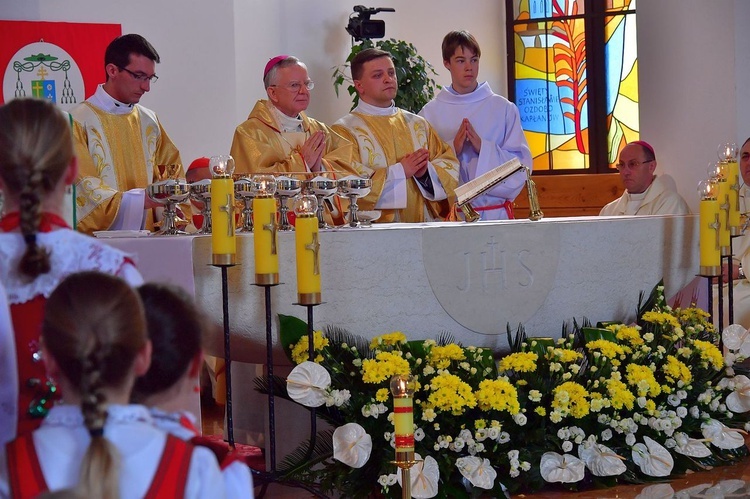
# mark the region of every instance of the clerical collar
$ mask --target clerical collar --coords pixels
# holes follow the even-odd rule
[[[276,119],[279,124],[279,127],[282,132],[300,132],[304,131],[303,126],[303,121],[299,115],[296,117],[291,117],[282,112],[271,103],[271,108],[273,109]]]
[[[396,107],[394,102],[392,101],[390,106],[385,108],[380,107],[369,104],[360,99],[358,104],[354,111],[354,112],[358,112],[363,114],[381,116],[390,116],[396,114],[398,110],[398,107]]]
[[[473,91],[466,94],[458,94],[452,86],[446,87],[443,91],[438,94],[437,98],[439,101],[454,104],[465,104],[477,102],[493,95],[493,92],[489,84],[486,81],[479,84]]]
[[[122,115],[131,113],[134,108],[134,104],[129,104],[123,103],[115,99],[104,90],[103,84],[99,84],[94,95],[89,98],[88,102],[100,109],[108,113]]]

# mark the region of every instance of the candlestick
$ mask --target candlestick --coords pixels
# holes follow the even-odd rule
[[[728,179],[728,164],[723,162],[718,162],[713,165],[714,174],[713,177],[717,183],[718,188],[717,193],[717,198],[719,206],[719,235],[720,255],[727,256],[731,253],[730,246],[731,233],[729,229],[730,203],[730,185]]]
[[[275,177],[268,175],[259,175],[252,178],[256,195],[253,201],[254,246],[255,258],[255,270],[256,284],[263,285],[273,285],[279,283],[279,267],[277,245],[276,201],[274,195],[276,188]]]
[[[295,232],[296,250],[298,303],[305,305],[316,305],[321,303],[321,278],[319,254],[320,247],[319,240],[318,220],[316,215],[317,207],[317,198],[313,195],[302,195],[295,198],[294,211],[296,215]]]
[[[227,154],[210,157],[209,168],[212,174],[211,187],[212,265],[226,266],[235,265],[236,261],[236,241],[234,217],[234,185],[232,177],[235,167],[233,158]]]
[[[699,220],[700,226],[699,234],[700,246],[700,269],[699,274],[705,276],[718,276],[721,272],[720,233],[720,213],[719,202],[717,198],[718,185],[713,179],[702,181],[699,185],[699,191],[701,196]]]

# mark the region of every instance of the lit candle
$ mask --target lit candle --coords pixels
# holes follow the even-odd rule
[[[720,213],[719,224],[720,222],[719,233],[720,255],[725,256],[730,255],[730,251],[731,237],[729,227],[730,205],[730,185],[728,179],[728,164],[724,162],[719,162],[715,164],[715,177],[718,187],[717,195]]]
[[[301,195],[294,199],[294,212],[296,216],[295,229],[297,276],[297,284],[298,302],[303,305],[316,305],[321,303],[321,278],[319,252],[320,246],[319,241],[318,220],[316,215],[317,207],[317,198],[313,195]]]
[[[276,201],[274,195],[276,188],[275,177],[268,175],[259,175],[252,178],[256,195],[253,201],[254,246],[255,258],[255,270],[256,284],[263,285],[273,285],[279,283],[279,267],[277,247]]]
[[[234,170],[234,159],[228,155],[218,155],[210,158],[209,167],[212,175],[211,186],[212,265],[225,266],[235,265],[236,261],[236,244],[234,208],[234,183],[232,177]]]
[[[699,232],[700,246],[700,269],[699,274],[705,276],[720,276],[721,268],[720,243],[720,210],[717,195],[718,185],[713,179],[702,181],[699,185],[699,191],[701,196],[700,205],[699,220],[700,228]]]
[[[739,166],[737,161],[738,151],[738,146],[734,143],[724,143],[718,147],[718,154],[720,161],[726,163],[726,168],[729,186],[729,231],[732,236],[738,236],[742,234],[742,226],[739,202],[740,180],[740,175]]]
[[[414,459],[414,435],[413,412],[413,396],[416,386],[416,381],[414,377],[410,375],[394,375],[391,379],[390,384],[390,388],[394,398],[394,408],[395,460],[398,463],[413,463]]]

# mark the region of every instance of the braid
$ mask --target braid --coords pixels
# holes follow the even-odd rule
[[[81,464],[79,483],[77,491],[84,497],[116,498],[119,494],[119,453],[112,443],[104,437],[104,428],[107,417],[106,400],[103,390],[105,383],[102,375],[103,363],[110,353],[108,348],[103,348],[97,340],[82,363],[81,392],[81,407],[85,425],[91,436],[91,442]]]
[[[50,254],[47,249],[37,244],[36,236],[41,219],[42,212],[40,194],[44,186],[44,173],[37,163],[36,167],[29,160],[30,172],[28,180],[23,187],[19,196],[20,228],[26,243],[26,250],[19,263],[21,273],[33,279],[50,271]]]

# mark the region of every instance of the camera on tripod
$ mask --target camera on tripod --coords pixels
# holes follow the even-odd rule
[[[395,12],[394,8],[369,8],[361,5],[357,5],[353,7],[354,13],[350,17],[346,30],[356,41],[360,41],[364,39],[383,38],[385,35],[385,24],[383,20],[371,20],[369,17],[380,12]]]

